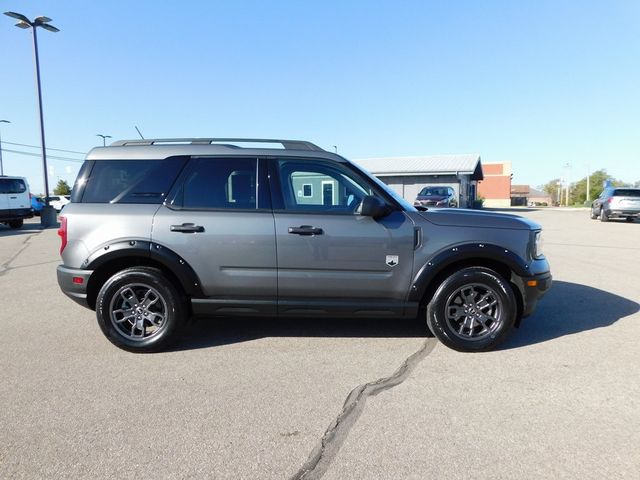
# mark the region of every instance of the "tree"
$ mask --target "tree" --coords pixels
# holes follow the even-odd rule
[[[559,178],[555,178],[544,185],[538,188],[544,191],[550,195],[554,205],[558,200],[559,196],[560,180]]]
[[[625,184],[620,180],[610,178],[605,169],[601,169],[594,172],[590,175],[589,196],[590,201],[598,197],[602,191],[604,182],[609,179],[612,186],[622,186]],[[572,184],[570,192],[573,202],[581,204],[586,201],[587,181],[587,177],[584,178]]]
[[[66,181],[61,179],[62,180],[59,180],[56,186],[52,192],[56,195],[69,195],[71,191],[70,187]]]

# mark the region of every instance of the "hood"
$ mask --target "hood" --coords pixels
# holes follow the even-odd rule
[[[416,199],[419,200],[429,200],[438,202],[444,200],[448,198],[448,196],[436,195],[418,195]]]
[[[444,208],[418,212],[418,214],[430,222],[438,225],[447,226],[469,227],[513,229],[524,230],[536,230],[541,229],[540,225],[528,219],[516,215],[486,211],[465,209]]]

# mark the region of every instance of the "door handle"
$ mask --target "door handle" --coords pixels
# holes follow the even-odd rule
[[[187,233],[201,233],[205,231],[204,226],[196,225],[192,223],[184,223],[181,225],[170,225],[170,231],[174,232]]]
[[[323,229],[307,225],[303,225],[299,227],[288,227],[288,234],[295,234],[304,236],[308,236],[319,235],[323,234]]]

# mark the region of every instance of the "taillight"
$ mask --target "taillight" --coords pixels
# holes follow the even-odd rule
[[[607,201],[610,205],[611,204],[613,200],[613,197],[609,197]]]
[[[60,226],[57,232],[57,234],[61,237],[61,241],[60,254],[62,254],[62,253],[65,248],[67,244],[67,218],[63,216],[59,217],[60,222]]]

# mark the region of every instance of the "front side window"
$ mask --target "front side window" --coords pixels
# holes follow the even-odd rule
[[[185,178],[175,203],[186,209],[257,209],[257,160],[242,158],[227,159],[215,158],[194,158]]]
[[[318,160],[280,160],[278,164],[279,170],[279,177],[285,209],[306,212],[313,211],[339,213],[354,213],[364,197],[373,193],[369,185],[352,172],[335,163]]]

